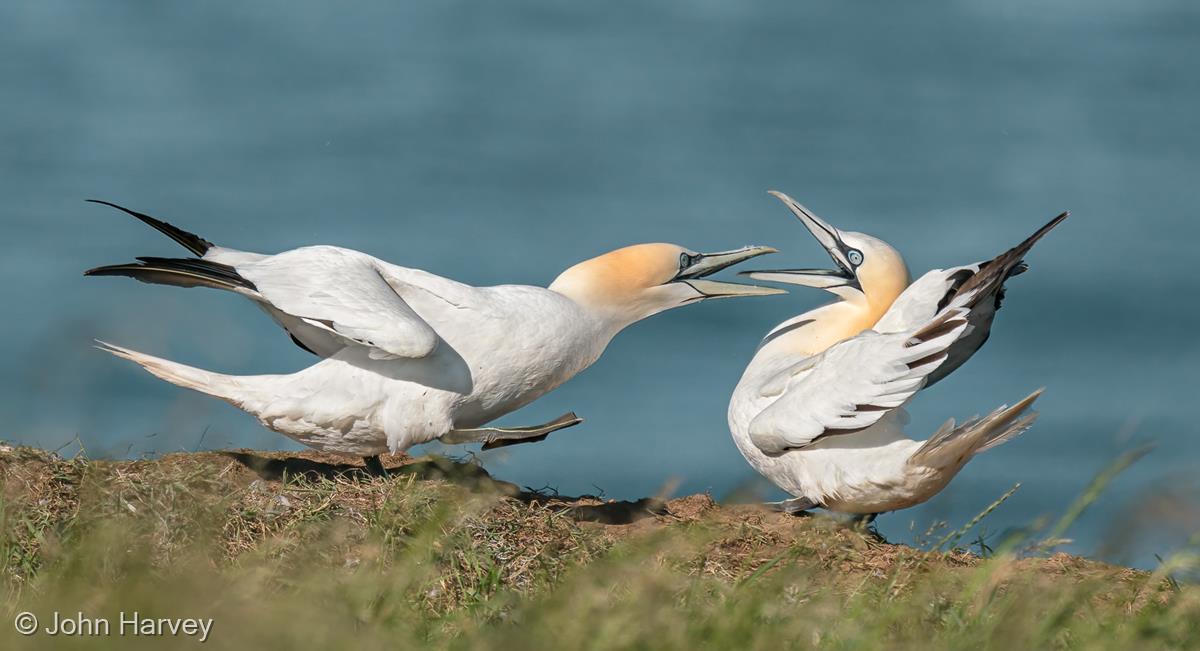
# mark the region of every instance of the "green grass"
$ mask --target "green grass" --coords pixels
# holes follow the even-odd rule
[[[201,617],[215,620],[205,648],[689,649],[1200,648],[1200,587],[1173,581],[1171,573],[1190,567],[1192,556],[1171,558],[1158,573],[1144,573],[1059,554],[1020,557],[1030,541],[1000,543],[988,559],[950,547],[966,539],[974,522],[931,543],[929,552],[885,543],[821,517],[797,518],[746,507],[717,506],[701,495],[659,504],[558,500],[521,492],[466,464],[411,463],[387,481],[341,473],[318,455],[287,462],[247,454],[241,460],[213,453],[172,455],[156,461],[112,462],[61,459],[36,450],[1,450],[0,557],[5,591],[0,649],[196,645],[191,638],[19,636],[11,625],[16,614],[28,610],[46,622],[53,611],[117,620],[120,611],[154,617]],[[1060,537],[1070,523],[1066,520],[1050,533]]]

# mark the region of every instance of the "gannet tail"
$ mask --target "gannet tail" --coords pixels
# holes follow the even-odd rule
[[[136,363],[155,376],[170,383],[223,399],[241,408],[245,396],[246,382],[249,378],[241,378],[208,371],[163,359],[97,340],[96,348]]]
[[[952,419],[939,428],[909,459],[909,464],[937,468],[959,468],[974,455],[997,446],[1019,435],[1029,429],[1038,416],[1038,412],[1029,409],[1044,390],[1039,389],[1011,407],[1004,405],[982,419],[975,417],[957,426]]]

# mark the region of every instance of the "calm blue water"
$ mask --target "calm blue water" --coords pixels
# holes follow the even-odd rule
[[[228,295],[81,277],[88,266],[179,252],[157,233],[82,198],[105,198],[150,212],[229,246],[269,252],[317,242],[348,246],[475,284],[546,283],[572,262],[636,241],[674,241],[702,251],[762,242],[782,249],[769,265],[825,266],[821,250],[766,190],[784,189],[840,227],[876,234],[904,251],[914,272],[991,257],[1064,208],[1074,216],[1030,255],[1031,272],[1013,281],[990,343],[970,364],[917,400],[911,432],[921,438],[948,416],[967,417],[1046,385],[1040,422],[1024,437],[975,460],[945,493],[920,508],[881,517],[881,532],[902,541],[938,518],[960,525],[1017,481],[1022,489],[986,522],[993,532],[1061,512],[1095,473],[1122,451],[1153,440],[1158,448],[1111,485],[1104,498],[1071,530],[1072,550],[1147,565],[1200,529],[1195,473],[1200,437],[1193,415],[1200,350],[1195,342],[1200,151],[1200,5],[1186,0],[1082,2],[813,3],[809,2],[387,3],[325,4],[293,1],[237,5],[37,2],[0,4],[0,176],[4,321],[0,438],[56,449],[78,436],[94,456],[236,446],[289,449],[290,443],[224,403],[177,389],[89,348],[93,336],[227,373],[287,372],[311,363],[255,308]],[[762,487],[730,442],[724,416],[727,397],[760,337],[773,324],[827,300],[802,287],[786,297],[708,303],[656,317],[623,333],[594,368],[503,423],[528,425],[574,409],[588,421],[541,444],[481,455],[494,475],[530,486],[634,499],[678,480],[677,494],[709,490],[717,497]]]

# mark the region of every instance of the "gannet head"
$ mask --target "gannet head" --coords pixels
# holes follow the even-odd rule
[[[786,293],[781,290],[759,286],[708,280],[704,278],[730,266],[754,257],[775,252],[773,248],[762,246],[748,246],[736,250],[713,253],[698,253],[674,244],[652,243],[628,246],[576,264],[559,275],[549,288],[574,300],[578,303],[627,324],[672,308],[707,299]]]
[[[772,195],[784,202],[825,249],[837,266],[836,270],[810,269],[785,269],[741,272],[741,274],[759,280],[802,285],[828,290],[849,301],[863,301],[886,309],[910,283],[909,273],[901,254],[884,241],[867,234],[838,230],[782,192],[770,191]]]

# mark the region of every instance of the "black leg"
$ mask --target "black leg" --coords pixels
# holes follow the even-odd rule
[[[365,467],[368,474],[375,477],[381,477],[388,478],[389,474],[383,465],[379,455],[375,455],[375,456],[363,457]]]
[[[850,522],[851,528],[881,543],[885,543],[888,541],[878,531],[873,524],[879,513],[872,513],[870,514],[864,514],[855,516]]]

